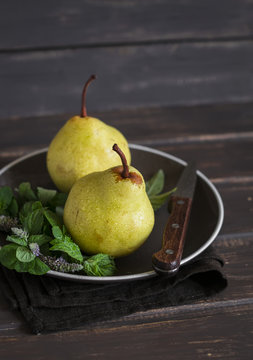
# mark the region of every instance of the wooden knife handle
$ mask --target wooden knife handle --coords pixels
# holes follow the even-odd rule
[[[191,207],[192,203],[192,199],[188,198],[184,198],[177,196],[171,196],[172,206],[172,211],[165,228],[163,235],[163,239],[162,246],[161,250],[153,254],[152,259],[152,263],[155,270],[159,273],[165,273],[169,275],[175,274],[178,270],[180,265],[188,223],[189,221]]]

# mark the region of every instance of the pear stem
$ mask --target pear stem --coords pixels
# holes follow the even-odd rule
[[[112,149],[116,152],[117,152],[121,159],[123,167],[123,171],[121,175],[124,178],[129,178],[129,169],[126,158],[124,154],[117,144],[114,144]]]
[[[86,104],[86,95],[87,89],[91,82],[96,79],[96,75],[91,75],[90,77],[85,84],[82,92],[82,98],[81,115],[79,116],[84,117],[88,116],[87,115]]]

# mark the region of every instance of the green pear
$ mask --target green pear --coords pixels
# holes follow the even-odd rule
[[[70,118],[66,123],[59,131],[53,139],[49,147],[47,154],[47,165],[48,171],[53,181],[58,189],[64,192],[69,192],[73,184],[80,178],[95,171],[101,171],[120,164],[118,155],[113,152],[108,150],[112,147],[114,143],[118,143],[126,155],[128,161],[130,164],[131,156],[127,141],[123,135],[115,128],[107,125],[99,119],[87,116],[86,107],[86,92],[89,85],[95,78],[95,75],[92,75],[85,84],[82,95],[82,102],[81,115]]]
[[[116,143],[112,149],[120,155],[123,166],[117,166],[104,171],[91,173],[80,179],[73,185],[67,199],[64,210],[64,224],[74,240],[85,253],[89,254],[104,253],[116,257],[124,256],[131,253],[141,246],[151,233],[154,225],[154,212],[152,206],[146,193],[144,179],[140,172],[133,167],[127,165],[127,161],[123,153]]]

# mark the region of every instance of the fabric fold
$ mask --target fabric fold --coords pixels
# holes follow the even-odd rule
[[[101,321],[111,320],[140,311],[145,311],[157,308],[187,304],[213,295],[224,289],[227,285],[227,281],[222,269],[224,264],[223,259],[210,248],[189,263],[181,267],[178,273],[172,278],[157,276],[148,279],[119,283],[97,284],[79,283],[61,280],[47,276],[35,276],[28,274],[21,274],[3,267],[0,268],[0,285],[3,293],[13,308],[19,308],[33,333],[67,330]]]

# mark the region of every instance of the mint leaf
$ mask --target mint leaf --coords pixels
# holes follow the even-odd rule
[[[35,256],[28,248],[23,246],[19,246],[16,251],[16,258],[21,262],[31,262],[35,257]]]
[[[39,199],[44,206],[48,204],[55,196],[57,192],[56,190],[51,190],[40,187],[37,187],[37,194]]]
[[[13,197],[11,202],[8,208],[8,210],[10,214],[12,217],[16,217],[18,213],[18,204],[15,198]]]
[[[49,205],[53,208],[60,207],[64,207],[66,201],[68,196],[68,194],[64,193],[56,193],[56,194],[52,200],[50,201]]]
[[[62,240],[56,239],[52,240],[49,244],[54,245],[49,249],[52,251],[59,251],[63,252],[67,254],[72,258],[77,260],[81,262],[83,259],[83,257],[79,248],[78,245],[73,242],[66,234]]]
[[[63,239],[63,234],[59,226],[53,226],[52,231],[53,234],[56,239],[61,240]]]
[[[14,269],[17,261],[16,258],[16,251],[18,247],[18,245],[16,244],[10,244],[3,246],[0,250],[0,262],[1,264],[9,269]]]
[[[84,270],[87,275],[96,276],[110,276],[114,274],[116,270],[114,259],[110,256],[109,255],[100,253],[90,257],[83,262],[83,264]]]
[[[149,196],[149,199],[154,210],[155,211],[159,209],[168,199],[170,195],[174,192],[175,192],[176,188],[173,188],[172,190],[162,194],[158,195]]]
[[[34,201],[38,199],[37,198],[34,192],[31,187],[31,184],[28,182],[24,182],[20,184],[18,188],[18,192],[19,198],[20,198],[22,202],[30,201]]]
[[[46,274],[49,270],[50,272],[50,268],[43,262],[37,257],[31,262],[27,263],[28,267],[28,270],[27,270],[30,274],[37,275],[41,275]]]
[[[58,216],[52,211],[47,209],[43,211],[43,213],[45,217],[52,227],[57,226],[62,226],[62,222],[59,216]]]
[[[34,202],[35,201],[31,201],[24,203],[24,204],[21,209],[19,215],[22,215],[20,216],[25,217],[29,215],[29,213],[33,212],[32,211],[32,209]]]
[[[0,188],[0,208],[3,209],[7,209],[8,207],[11,203],[13,197],[13,193],[11,188],[8,186],[4,186]]]
[[[32,211],[34,211],[38,209],[42,209],[43,207],[43,206],[41,202],[42,201],[36,201],[32,203]]]
[[[25,230],[27,230],[29,234],[34,235],[34,234],[38,234],[41,232],[44,221],[44,219],[43,214],[41,209],[37,209],[28,215],[25,220]]]
[[[30,264],[33,262],[26,263],[28,262],[21,262],[17,259],[16,258],[15,267],[14,265],[14,270],[16,270],[18,272],[29,272],[29,270]]]
[[[27,244],[26,240],[17,236],[13,235],[9,235],[11,236],[7,236],[6,240],[8,241],[22,246],[26,246]]]
[[[44,234],[39,234],[37,235],[31,235],[28,240],[30,244],[31,243],[35,243],[39,245],[40,246],[45,244],[51,241],[52,239],[51,237]]]
[[[146,191],[148,196],[151,196],[159,194],[163,189],[164,185],[164,177],[165,179],[164,171],[160,169],[158,172],[153,175],[151,179],[146,182]]]

